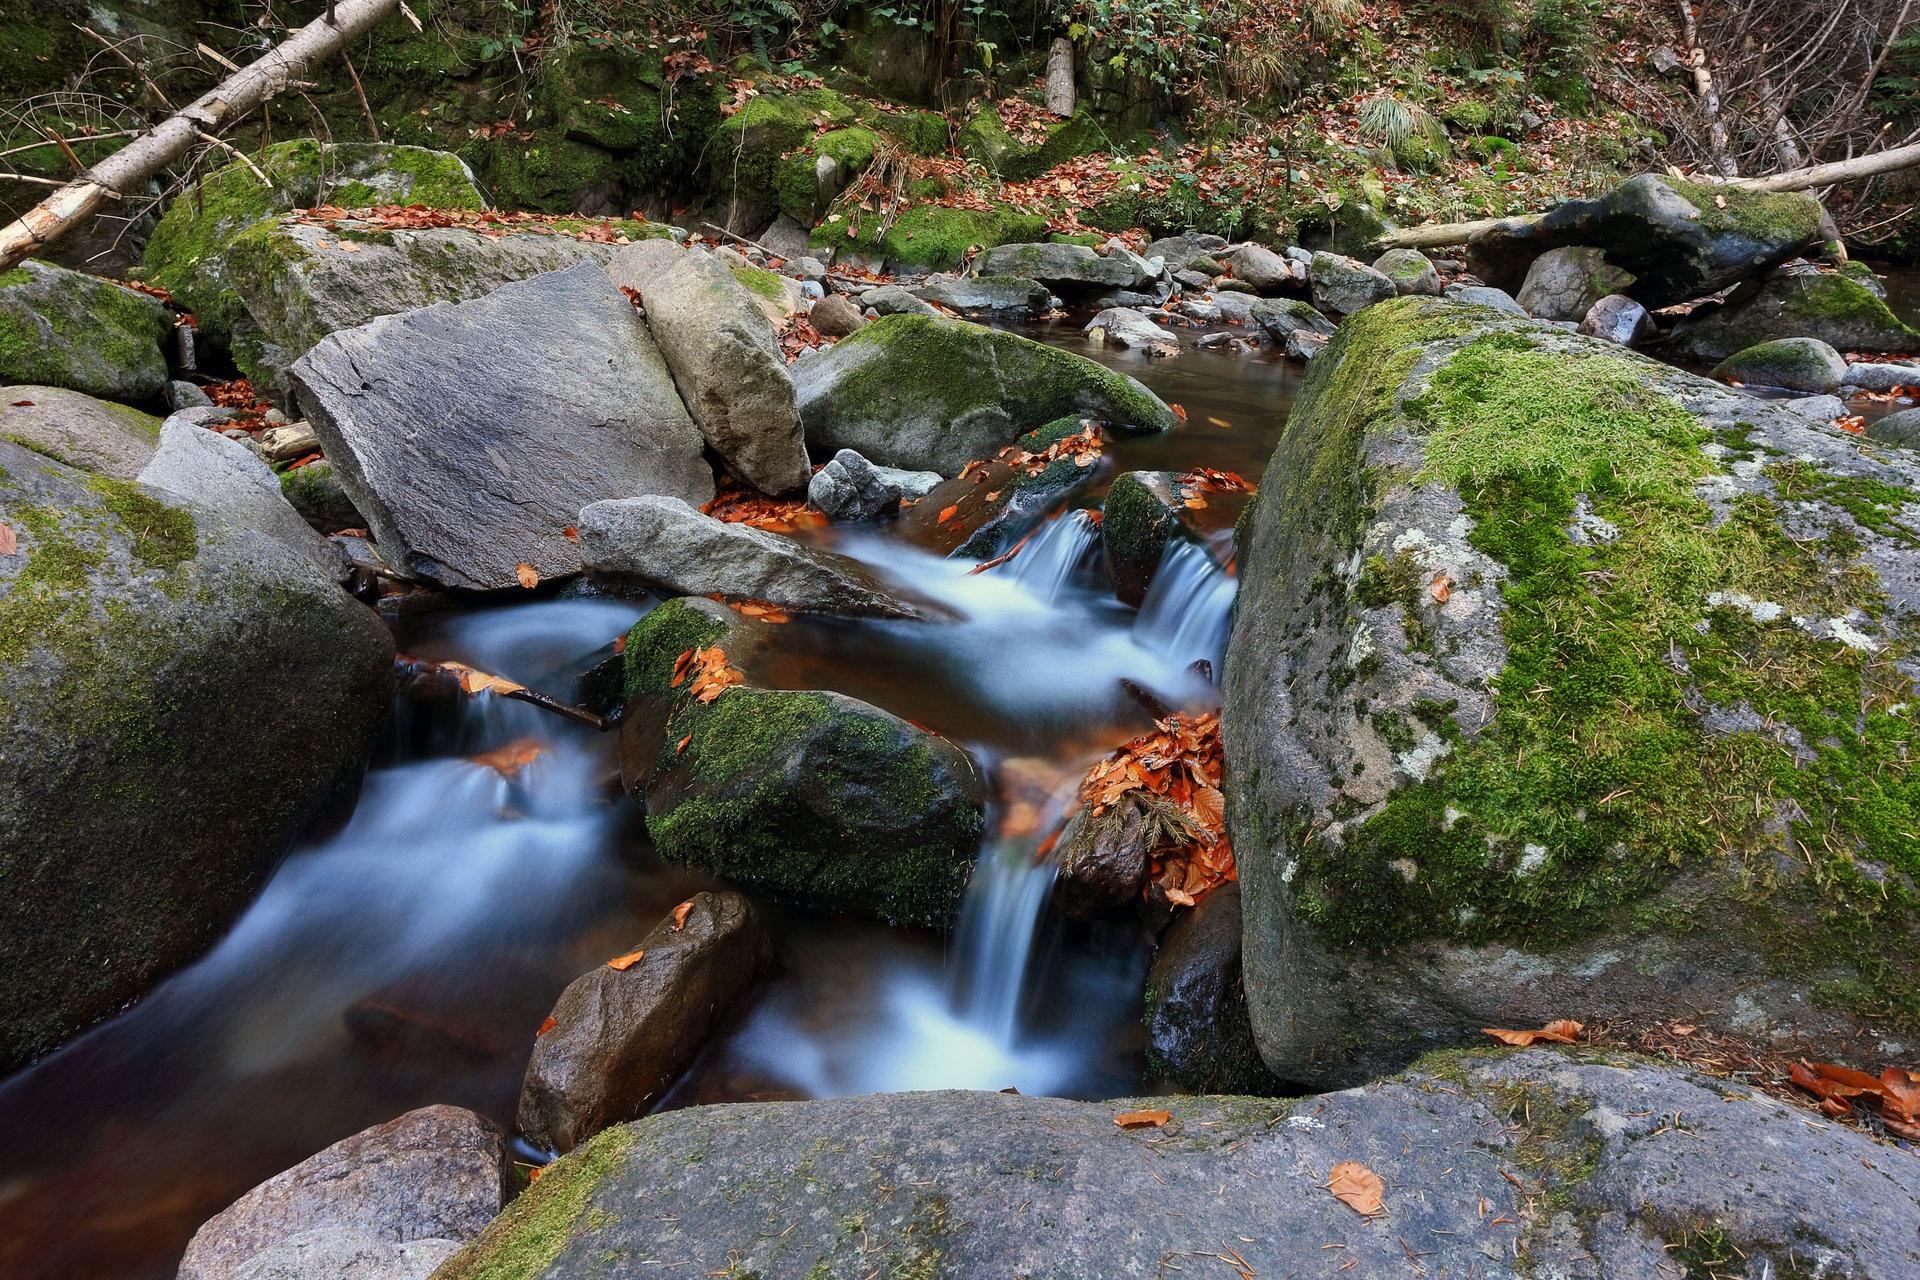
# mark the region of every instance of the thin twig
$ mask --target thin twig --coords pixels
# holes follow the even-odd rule
[[[359,77],[350,59],[343,50],[341,55],[342,61],[349,75],[369,129],[375,142],[381,141],[380,133],[372,113]]]
[[[272,187],[273,183],[253,161],[237,148],[223,140],[196,128],[196,132],[203,141],[223,150],[234,157],[247,167],[261,182],[264,186]]]
[[[126,54],[120,46],[109,41],[97,32],[86,26],[79,24],[74,24],[80,31],[98,41],[117,57],[138,76],[143,84],[168,111],[173,111],[174,107],[150,77],[142,65]]]

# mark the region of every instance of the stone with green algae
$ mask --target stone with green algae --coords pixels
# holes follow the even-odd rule
[[[110,281],[30,258],[11,271],[0,273],[0,382],[54,386],[111,400],[142,401],[157,399],[166,389],[169,371],[160,345],[172,336],[172,313],[155,297]]]
[[[1920,333],[1899,319],[1883,300],[1850,275],[1785,268],[1735,289],[1720,308],[1709,308],[1677,324],[1667,348],[1672,355],[1703,360],[1721,360],[1752,346],[1780,339],[1814,338],[1842,351],[1906,353],[1920,352]]]
[[[1838,391],[1847,373],[1847,363],[1832,346],[1818,339],[1799,337],[1768,341],[1741,350],[1720,363],[1713,370],[1714,376],[1742,384],[1805,392],[1820,395],[1831,395]]]

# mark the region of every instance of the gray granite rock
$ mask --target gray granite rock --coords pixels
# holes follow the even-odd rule
[[[1403,296],[1410,295],[1441,296],[1443,289],[1440,275],[1426,255],[1414,249],[1394,249],[1384,254],[1372,264],[1374,270],[1392,280],[1398,293]]]
[[[1098,313],[1084,327],[1084,331],[1101,338],[1109,344],[1138,350],[1150,355],[1162,356],[1179,354],[1180,346],[1178,335],[1156,324],[1140,311],[1116,306]]]
[[[161,397],[170,379],[160,345],[172,335],[173,317],[166,307],[152,296],[100,278],[31,258],[0,276],[0,383],[54,386],[115,400],[142,401]]]
[[[1843,357],[1829,344],[1812,338],[1786,338],[1762,343],[1736,353],[1715,367],[1714,376],[1746,384],[1828,395],[1838,391],[1846,376],[1848,367]]]
[[[1075,244],[1029,243],[1000,245],[989,250],[981,264],[980,274],[984,276],[1011,276],[1034,280],[1056,291],[1089,291],[1114,288],[1131,289],[1145,283],[1152,274],[1127,259],[1111,256],[1102,257],[1089,247]]]
[[[1446,286],[1444,296],[1452,300],[1473,305],[1491,307],[1527,319],[1528,313],[1511,296],[1501,289],[1487,286],[1454,284]]]
[[[1314,306],[1320,310],[1344,316],[1356,313],[1372,305],[1398,296],[1397,287],[1391,279],[1358,261],[1335,254],[1323,252],[1315,255],[1310,271]]]
[[[1920,387],[1920,365],[1893,363],[1850,363],[1842,382],[1843,386],[1870,392],[1885,393],[1897,386]]]
[[[17,385],[0,387],[0,436],[76,468],[123,480],[133,480],[152,457],[158,443],[160,420],[138,410],[61,387]]]
[[[913,292],[923,300],[939,304],[962,314],[993,314],[1042,315],[1049,309],[1051,294],[1046,287],[1035,281],[1019,277],[981,276],[924,285]]]
[[[889,477],[855,451],[842,449],[813,475],[808,492],[809,505],[836,522],[868,520],[898,511],[904,492]],[[933,476],[936,484],[940,481],[936,473],[924,473]]]
[[[1634,275],[1608,264],[1601,250],[1583,246],[1568,246],[1547,251],[1533,262],[1515,299],[1523,309],[1540,320],[1580,322],[1600,299],[1612,294],[1626,294],[1634,283]]]
[[[1633,299],[1621,294],[1611,294],[1596,300],[1579,323],[1578,333],[1599,338],[1624,346],[1633,346],[1654,336],[1657,332],[1655,324],[1645,307]]]
[[[309,559],[319,571],[337,580],[343,577],[346,568],[338,549],[313,529],[283,494],[279,479],[265,462],[243,446],[217,432],[169,418],[161,427],[158,451],[137,477],[142,484],[169,491],[199,506],[218,511],[230,521],[271,538]]]

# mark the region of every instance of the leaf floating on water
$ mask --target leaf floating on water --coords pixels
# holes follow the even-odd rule
[[[1383,1212],[1382,1198],[1385,1184],[1376,1173],[1362,1163],[1347,1160],[1335,1165],[1331,1171],[1327,1188],[1338,1199],[1362,1215],[1370,1217]]]
[[[619,957],[612,959],[607,962],[608,967],[618,971],[626,971],[641,960],[645,953],[641,950],[636,950]]]
[[[516,578],[522,588],[532,589],[538,585],[540,579],[537,571],[530,565],[523,563],[516,565]]]
[[[1186,410],[1183,405],[1176,403],[1170,403],[1168,407],[1180,420],[1184,421],[1188,420],[1188,415]]]
[[[547,745],[535,738],[522,738],[491,751],[471,758],[471,762],[491,768],[510,781],[526,766],[547,752]]]
[[[680,931],[684,929],[687,918],[694,903],[690,900],[677,905],[672,914],[674,931]]]
[[[478,670],[457,662],[446,661],[436,664],[437,669],[457,675],[462,690],[471,696],[486,692],[504,694],[523,691],[525,687],[511,681]]]
[[[786,623],[790,621],[790,615],[785,608],[765,602],[749,600],[730,604],[729,607],[745,616],[776,624]]]
[[[1548,1023],[1545,1027],[1537,1030],[1519,1030],[1483,1029],[1484,1033],[1510,1045],[1527,1046],[1542,1041],[1562,1043],[1577,1043],[1577,1038],[1583,1030],[1583,1024],[1576,1021],[1563,1019]]]
[[[1119,1114],[1113,1122],[1120,1127],[1127,1129],[1164,1126],[1171,1118],[1171,1112],[1164,1110],[1144,1110]]]

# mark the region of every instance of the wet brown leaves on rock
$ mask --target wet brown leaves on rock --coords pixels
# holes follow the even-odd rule
[[[643,950],[636,950],[624,955],[611,959],[607,963],[608,967],[618,971],[626,971],[641,960],[645,954]]]
[[[1120,1114],[1115,1117],[1114,1123],[1121,1128],[1128,1129],[1164,1126],[1171,1118],[1171,1112],[1164,1110],[1142,1110]]]
[[[673,931],[682,931],[694,902],[690,900],[677,905],[672,913],[673,925]]]
[[[1137,805],[1146,819],[1141,829],[1152,843],[1148,850],[1150,877],[1175,904],[1192,905],[1217,885],[1238,879],[1224,824],[1224,798],[1219,789],[1222,767],[1220,723],[1217,713],[1194,716],[1175,713],[1156,723],[1155,731],[1132,740],[1093,767],[1081,784],[1079,802],[1087,819],[1096,820],[1117,805]],[[1076,821],[1076,827],[1091,833],[1091,823]]]
[[[0,521],[0,555],[12,556],[17,554],[17,537],[11,525]]]
[[[1584,1029],[1583,1024],[1574,1020],[1562,1019],[1547,1023],[1545,1027],[1535,1030],[1519,1030],[1483,1029],[1485,1033],[1509,1045],[1527,1046],[1543,1041],[1572,1044],[1578,1042],[1578,1038]]]
[[[1857,1101],[1874,1111],[1889,1132],[1910,1140],[1920,1140],[1920,1074],[1889,1066],[1878,1078],[1857,1070],[1828,1063],[1808,1064],[1803,1062],[1790,1065],[1790,1077],[1795,1085],[1820,1099],[1821,1110],[1835,1119],[1850,1115]]]
[[[744,681],[744,673],[730,665],[722,650],[716,646],[702,649],[691,649],[682,653],[676,661],[669,687],[679,688],[684,682],[695,701],[702,704],[711,703],[727,689]]]
[[[805,498],[787,499],[772,499],[728,476],[722,478],[714,498],[700,507],[701,512],[726,523],[740,523],[774,532],[790,532],[797,528],[821,526],[827,522],[821,513],[807,510]]]
[[[522,588],[531,589],[536,588],[540,580],[538,572],[531,565],[524,563],[516,564],[516,579]]]

